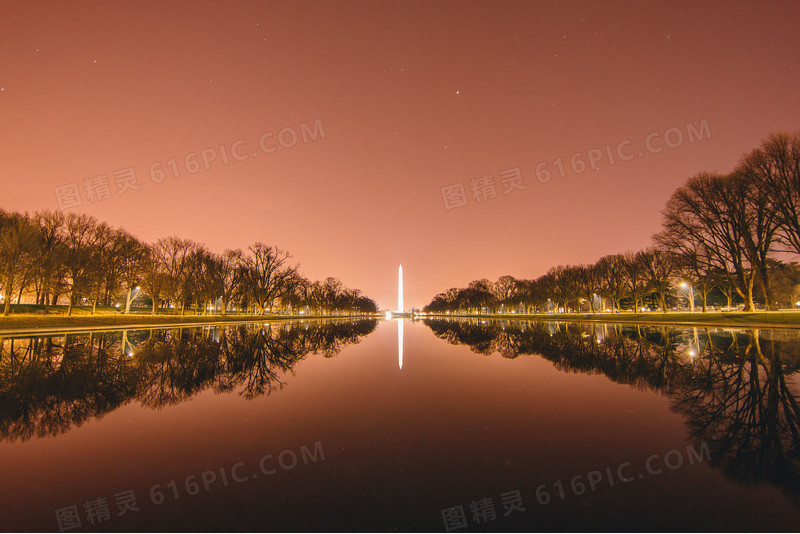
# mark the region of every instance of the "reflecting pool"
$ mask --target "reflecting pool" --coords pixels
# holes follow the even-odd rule
[[[298,321],[0,338],[0,522],[5,530],[90,531],[184,530],[414,530],[437,531],[588,530],[800,530],[800,409],[799,405],[800,331],[644,326],[430,318],[425,320]]]

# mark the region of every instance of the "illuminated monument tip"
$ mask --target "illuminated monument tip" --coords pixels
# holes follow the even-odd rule
[[[402,318],[409,318],[413,317],[413,313],[404,310],[403,285],[403,274],[402,265],[400,265],[398,271],[398,300],[397,309],[393,310],[386,310],[385,315],[387,320]]]
[[[403,279],[402,266],[400,264],[398,274],[398,307],[397,311],[400,313],[404,313],[403,290]]]

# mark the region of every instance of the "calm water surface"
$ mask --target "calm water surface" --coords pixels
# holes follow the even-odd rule
[[[398,321],[355,321],[303,322],[126,331],[0,340],[0,523],[5,530],[92,531],[187,530],[424,530],[428,531],[583,530],[800,530],[800,374],[800,332],[785,330],[736,330],[468,320],[404,321],[399,355]]]

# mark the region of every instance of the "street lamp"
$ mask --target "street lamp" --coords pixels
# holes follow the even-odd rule
[[[691,312],[694,312],[694,298],[693,287],[685,282],[683,282],[679,285],[686,290],[687,285],[688,286],[690,293],[690,308]]]

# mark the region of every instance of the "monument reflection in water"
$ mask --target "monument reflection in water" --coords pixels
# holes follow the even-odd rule
[[[388,320],[393,320],[397,321],[397,340],[398,362],[399,369],[403,369],[404,318],[410,318],[414,315],[410,312],[406,312],[404,308],[403,270],[402,265],[398,266],[398,305],[396,311],[387,311],[384,317]]]

